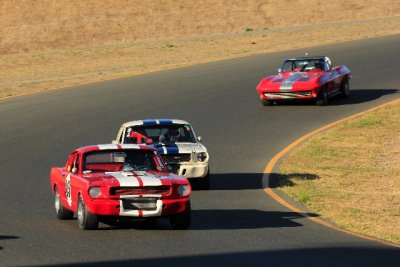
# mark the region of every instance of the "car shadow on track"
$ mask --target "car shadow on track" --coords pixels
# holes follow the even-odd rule
[[[327,106],[338,106],[345,105],[358,104],[372,101],[380,98],[386,95],[394,94],[396,93],[400,93],[400,89],[354,89],[350,91],[350,95],[346,98],[341,98],[340,96],[336,96],[330,99]],[[279,102],[273,106],[314,106],[316,101],[310,100],[294,100],[292,101],[287,101]]]
[[[66,263],[46,266],[97,266],[110,266],[114,267],[123,266],[189,266],[193,267],[200,266],[273,266],[279,267],[290,266],[302,267],[319,266],[329,267],[350,266],[356,267],[383,266],[397,266],[398,262],[399,249],[388,247],[373,247],[351,246],[341,247],[337,246],[325,247],[313,247],[303,248],[299,244],[299,248],[265,249],[262,250],[206,254],[191,252],[192,256],[182,251],[185,256],[155,257],[139,259],[135,258],[129,259],[109,261],[83,262]],[[264,242],[271,242],[268,239]]]
[[[303,173],[294,173],[286,175],[277,173],[272,173],[266,178],[264,173],[225,173],[223,174],[211,174],[210,179],[211,186],[210,190],[243,190],[262,189],[268,187],[274,188],[279,185],[284,186],[293,186],[294,184],[292,180],[294,177],[305,180],[309,180],[320,179],[317,175],[313,174]],[[194,185],[193,190],[196,191],[200,190]]]
[[[189,230],[240,230],[249,229],[272,228],[276,228],[299,227],[304,225],[296,220],[307,216],[317,216],[316,214],[310,213],[283,212],[281,211],[268,211],[252,209],[228,209],[223,210],[219,209],[214,210],[208,209],[210,210],[192,210],[192,224]]]
[[[303,224],[295,220],[307,217],[315,217],[319,215],[312,213],[306,213],[274,211],[269,211],[253,209],[233,209],[196,209],[192,210],[192,222],[188,231],[205,230],[237,230],[269,228],[276,228],[299,227],[303,226]],[[102,224],[99,228],[99,230],[129,230],[133,229],[140,230],[171,230],[168,218],[153,218],[149,221],[143,220],[126,220],[113,225]]]
[[[310,212],[277,211],[275,210],[262,210],[255,208],[250,208],[244,209],[241,205],[237,206],[238,203],[229,202],[222,204],[222,208],[218,208],[212,209],[208,208],[202,209],[192,208],[192,222],[190,230],[237,230],[248,229],[271,228],[299,227],[304,225],[297,220],[306,217],[316,217],[320,215]],[[224,174],[211,174],[211,187],[208,191],[215,191],[222,190],[227,191],[244,190],[263,190],[263,180],[266,176],[262,173],[228,173]],[[136,220],[127,220],[113,226],[100,227],[100,229],[106,230],[111,229],[129,229],[152,230],[171,230],[168,219],[158,218],[151,218],[153,219],[140,221]],[[290,184],[291,178],[295,176],[305,179],[318,179],[318,176],[310,174],[298,174],[282,175],[273,173],[269,175],[275,182],[278,178],[284,184]],[[201,194],[207,195],[207,190],[202,190]],[[191,207],[195,206],[193,202]]]
[[[8,240],[15,239],[19,239],[19,237],[15,236],[4,236],[0,235],[0,240]],[[5,248],[2,246],[0,246],[0,250],[2,250]]]
[[[263,173],[230,173],[214,174],[214,173],[210,175],[210,182],[211,186],[210,190],[234,190],[257,189],[261,189],[263,184],[261,184]],[[196,190],[200,190],[194,184],[193,190],[198,191]]]
[[[15,236],[4,236],[0,235],[0,240],[6,240],[15,239],[19,239],[19,237]]]
[[[345,98],[335,97],[331,99],[330,100],[328,104],[332,106],[341,105],[358,104],[372,101],[380,98],[386,95],[392,95],[390,94],[400,93],[400,89],[353,89],[355,90],[351,90],[349,97]]]

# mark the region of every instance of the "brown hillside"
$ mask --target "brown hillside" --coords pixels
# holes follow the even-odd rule
[[[143,39],[152,39],[167,38],[191,35],[204,35],[217,33],[242,32],[248,28],[255,29],[262,29],[279,26],[310,24],[325,22],[354,19],[376,18],[400,15],[400,1],[394,0],[367,0],[363,1],[347,0],[328,1],[314,0],[204,0],[86,0],[0,0],[0,54],[45,50],[59,48],[125,43]]]

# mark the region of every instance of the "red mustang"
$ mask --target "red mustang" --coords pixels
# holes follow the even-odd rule
[[[265,77],[259,84],[256,89],[259,94],[261,101],[264,106],[269,106],[284,100],[314,99],[317,105],[326,105],[331,97],[338,95],[346,98],[349,94],[349,88],[350,70],[344,65],[333,67],[329,58],[325,56],[315,57],[308,57],[304,57],[289,59],[285,60],[281,69],[277,69],[279,74]]]
[[[57,219],[72,219],[75,212],[77,216],[77,221],[80,228],[85,229],[97,229],[99,221],[105,221],[123,216],[128,217],[169,217],[172,229],[186,229],[190,226],[191,214],[190,198],[191,186],[185,177],[169,173],[165,164],[156,149],[143,145],[126,144],[120,145],[111,144],[107,145],[88,146],[77,149],[71,153],[65,167],[51,167],[50,180],[51,188],[54,194],[54,203]]]

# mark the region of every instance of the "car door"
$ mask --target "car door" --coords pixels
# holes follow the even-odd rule
[[[330,93],[333,94],[337,93],[340,88],[340,84],[341,80],[340,77],[341,77],[340,73],[336,68],[332,68],[331,70],[330,68],[331,77],[330,86]]]
[[[60,197],[61,197],[64,204],[65,205],[70,208],[73,209],[74,205],[72,204],[76,201],[73,201],[72,196],[72,195],[74,180],[76,180],[76,176],[78,172],[79,164],[79,158],[80,158],[78,153],[74,153],[76,154],[71,155],[69,160],[68,160],[66,168],[62,170],[61,177],[60,185],[59,186],[59,191]]]

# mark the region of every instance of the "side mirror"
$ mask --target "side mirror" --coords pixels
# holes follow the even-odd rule
[[[197,139],[200,143],[202,141],[202,137],[200,136],[198,136]]]
[[[74,174],[77,174],[78,170],[76,167],[73,167],[71,172]]]
[[[283,71],[281,70],[283,69],[279,68],[277,69],[278,73],[281,73]]]

